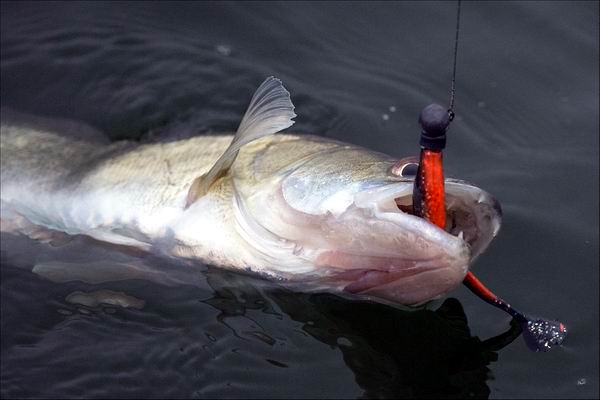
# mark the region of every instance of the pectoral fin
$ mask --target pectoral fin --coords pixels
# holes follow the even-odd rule
[[[296,116],[289,92],[283,86],[280,80],[270,76],[260,86],[253,95],[251,102],[230,145],[207,173],[195,179],[191,186],[187,197],[186,208],[207,193],[213,183],[221,177],[225,175],[235,160],[239,150],[242,146],[265,136],[274,134],[293,125],[292,119]]]

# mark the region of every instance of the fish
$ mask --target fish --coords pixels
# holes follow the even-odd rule
[[[104,243],[194,263],[212,265],[254,275],[307,291],[326,291],[402,305],[418,305],[439,298],[457,288],[474,262],[487,248],[500,229],[502,213],[499,202],[487,192],[463,180],[445,178],[447,226],[445,230],[411,213],[413,184],[418,163],[413,157],[400,159],[359,146],[319,136],[280,132],[292,126],[296,116],[290,94],[278,78],[269,77],[257,88],[235,134],[199,136],[174,141],[153,143],[101,140],[91,135],[66,134],[59,128],[32,123],[3,113],[0,129],[1,170],[0,218],[2,231],[46,240],[83,235]]]

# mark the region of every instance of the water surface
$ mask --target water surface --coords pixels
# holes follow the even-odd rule
[[[422,397],[561,398],[598,397],[599,290],[598,256],[598,2],[464,2],[457,78],[456,119],[451,128],[445,159],[448,175],[471,181],[498,197],[504,209],[503,231],[473,268],[479,277],[503,297],[522,310],[564,321],[571,330],[564,347],[545,354],[531,353],[520,338],[514,340],[509,317],[485,304],[463,288],[417,312],[408,312],[387,306],[323,294],[294,293],[274,284],[209,267],[189,269],[150,257],[144,260],[171,279],[153,280],[134,271],[117,282],[56,282],[40,276],[40,265],[62,258],[73,263],[119,259],[105,248],[79,240],[59,248],[3,235],[1,254],[1,397]],[[417,153],[418,111],[431,101],[447,104],[451,72],[455,15],[454,2],[91,3],[1,3],[1,106],[38,116],[71,119],[89,124],[114,140],[163,140],[235,130],[254,89],[269,75],[280,77],[291,92],[298,116],[293,130],[339,139],[400,157]],[[81,292],[121,292],[132,306],[81,303]]]

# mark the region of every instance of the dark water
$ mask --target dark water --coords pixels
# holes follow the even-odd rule
[[[108,250],[84,244],[55,248],[2,235],[1,270],[1,397],[491,397],[583,398],[599,396],[598,107],[598,2],[464,2],[458,68],[457,117],[451,129],[445,158],[449,175],[472,181],[496,196],[504,207],[503,231],[474,268],[479,277],[503,297],[523,310],[564,321],[571,330],[564,347],[545,353],[531,353],[520,338],[514,341],[509,318],[460,288],[449,298],[415,312],[327,295],[294,293],[273,284],[213,268],[186,270],[149,259],[174,280],[168,285],[128,276],[122,281],[91,284],[78,281],[55,283],[31,272],[34,264],[64,255],[108,257]],[[311,3],[1,3],[1,104],[33,115],[66,118],[87,122],[116,140],[187,136],[235,129],[254,89],[269,74],[282,79],[298,109],[295,130],[336,138],[400,157],[417,153],[417,114],[429,101],[447,103],[456,8],[454,2]],[[72,293],[111,290],[139,299],[132,307],[76,304]]]

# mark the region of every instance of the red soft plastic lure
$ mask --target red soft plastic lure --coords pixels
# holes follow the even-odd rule
[[[422,149],[421,151],[419,167],[416,178],[415,187],[419,192],[416,197],[418,199],[414,209],[414,214],[428,220],[442,229],[445,229],[446,225],[445,191],[443,165],[443,154],[441,150],[437,151]],[[465,277],[464,284],[487,302],[496,303],[497,297],[476,278],[473,273],[469,271]]]
[[[441,106],[433,104],[426,107],[421,114],[420,121],[422,127],[420,160],[413,191],[413,214],[429,221],[442,229],[446,228],[445,183],[444,179],[442,150],[445,146],[446,138],[445,134],[450,121],[449,117]],[[548,351],[552,346],[561,344],[566,335],[567,329],[561,322],[542,319],[533,319],[522,314],[492,292],[469,271],[466,275],[463,282],[472,292],[485,301],[503,310],[508,313],[521,323],[526,341],[530,348],[536,351]]]
[[[414,214],[426,219],[445,230],[446,223],[445,194],[444,178],[442,152],[425,149],[421,150],[419,169],[417,173],[415,187],[420,192],[417,196],[418,200],[414,205]]]

